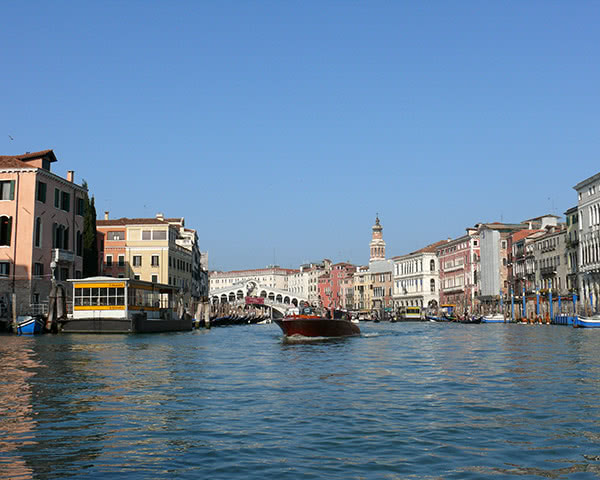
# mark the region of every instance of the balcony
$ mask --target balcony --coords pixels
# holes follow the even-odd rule
[[[443,269],[443,272],[447,273],[452,272],[459,270],[464,269],[464,264],[460,264],[462,265],[456,265],[446,268]]]
[[[550,267],[542,267],[540,270],[540,272],[542,276],[551,276],[555,275],[556,271],[556,267],[552,266],[548,266]]]
[[[66,250],[56,248],[52,250],[52,260],[58,263],[73,263],[75,259],[74,253]]]
[[[451,286],[453,287],[448,287],[442,288],[442,291],[445,293],[461,292],[464,290],[464,286]]]

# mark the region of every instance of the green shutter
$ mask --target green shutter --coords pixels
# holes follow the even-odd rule
[[[5,245],[10,245],[11,243],[12,237],[11,239],[12,227],[12,217],[9,217],[7,223],[7,244]]]
[[[10,183],[10,200],[14,200],[15,186],[15,180],[11,180]]]

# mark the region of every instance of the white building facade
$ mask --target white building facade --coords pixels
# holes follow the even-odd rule
[[[600,294],[600,173],[584,180],[573,187],[578,193],[578,220],[579,240],[578,249],[579,271],[578,278],[580,294],[584,303],[591,306],[592,310],[597,310],[599,305],[598,298]]]
[[[442,241],[424,248],[416,252],[401,256],[393,257],[393,299],[395,308],[410,306],[426,307],[439,305],[439,262],[435,249],[446,241]]]

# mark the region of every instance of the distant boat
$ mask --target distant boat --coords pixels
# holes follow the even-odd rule
[[[589,317],[575,316],[573,322],[573,327],[578,328],[600,328],[600,315],[596,314]]]
[[[23,316],[17,317],[17,333],[20,335],[31,335],[40,334],[44,333],[45,323],[43,317],[39,316]]]
[[[503,315],[498,313],[496,313],[492,314],[484,315],[481,319],[481,323],[505,323],[505,319]]]

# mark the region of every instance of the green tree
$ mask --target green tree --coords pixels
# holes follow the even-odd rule
[[[84,202],[84,217],[83,240],[83,277],[85,278],[98,275],[98,265],[99,263],[97,238],[96,217],[95,200],[92,195],[91,202],[87,193]],[[82,185],[87,191],[87,182],[83,180]]]

